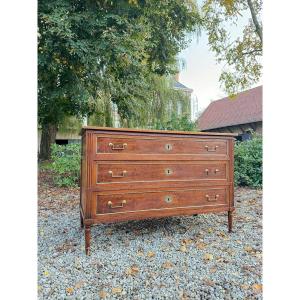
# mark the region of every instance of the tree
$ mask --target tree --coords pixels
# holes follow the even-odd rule
[[[224,63],[221,75],[219,79],[222,85],[229,94],[235,94],[240,91],[244,90],[254,84],[260,79],[262,72],[261,60],[263,39],[262,28],[260,17],[262,6],[262,0],[205,0],[201,8],[202,16],[202,26],[207,32],[210,49],[214,52],[219,63]],[[246,16],[250,16],[248,24],[244,27],[242,36],[232,38],[230,33],[232,26],[236,26],[238,19]]]
[[[112,1],[102,0],[94,1],[90,0],[56,0],[50,1],[40,0],[38,4],[38,27],[39,31],[38,48],[38,112],[39,122],[42,127],[42,135],[40,151],[40,158],[45,159],[49,158],[50,152],[50,146],[55,140],[55,136],[59,125],[66,116],[74,116],[81,118],[86,115],[90,115],[95,111],[97,99],[99,93],[105,94],[118,106],[119,112],[123,118],[129,117],[134,113],[131,102],[145,101],[150,82],[151,74],[167,75],[175,72],[174,64],[177,53],[187,45],[186,32],[192,32],[199,22],[199,16],[194,1],[189,0],[183,1],[179,0],[157,1],[117,0]]]

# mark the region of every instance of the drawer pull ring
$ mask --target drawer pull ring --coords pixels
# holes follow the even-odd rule
[[[219,169],[215,169],[215,173],[216,175],[218,171],[219,173]]]
[[[208,152],[216,152],[218,147],[220,146],[216,146],[210,149],[208,145],[205,146],[205,147]]]
[[[124,204],[126,204],[126,200],[122,200],[121,203],[121,205],[113,206],[113,203],[111,201],[107,201],[109,202],[107,203],[109,207],[113,209],[116,208],[120,208],[124,207]]]
[[[112,150],[123,150],[127,147],[127,143],[120,144],[118,145],[114,145],[113,143],[109,143],[109,147],[110,146]]]
[[[112,179],[113,178],[120,178],[125,177],[125,176],[127,172],[126,170],[122,171],[121,175],[113,175],[113,171],[110,170],[108,173],[111,174]]]
[[[219,197],[219,195],[215,195],[215,196],[216,197],[212,198],[208,195],[206,195],[206,197],[207,201],[212,202],[217,201]]]
[[[206,175],[209,175],[209,169],[205,169]]]

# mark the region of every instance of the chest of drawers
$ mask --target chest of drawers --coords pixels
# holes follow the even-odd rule
[[[169,131],[105,128],[87,126],[82,128],[82,147],[81,170],[80,199],[80,215],[81,225],[85,231],[85,246],[87,255],[90,250],[91,226],[98,223],[104,223],[182,215],[193,215],[201,213],[228,212],[228,227],[230,232],[232,228],[232,214],[234,210],[233,191],[234,187],[233,164],[234,134],[220,134],[214,133]]]

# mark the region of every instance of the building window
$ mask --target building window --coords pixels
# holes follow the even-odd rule
[[[182,102],[178,102],[177,105],[177,113],[178,115],[182,115]]]
[[[244,133],[238,135],[237,140],[240,141],[244,141],[251,140],[252,138],[251,132],[249,131],[245,132],[242,132]]]
[[[68,143],[68,139],[56,139],[55,142],[56,144],[61,145],[67,145]]]

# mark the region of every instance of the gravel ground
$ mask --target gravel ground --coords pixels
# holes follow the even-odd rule
[[[86,256],[84,252],[84,235],[80,225],[78,205],[79,201],[79,189],[63,189],[53,187],[46,172],[41,172],[39,184],[38,259],[38,287],[39,299],[181,299],[262,299],[262,190],[237,189],[235,197],[234,232],[229,235],[227,231],[227,214],[213,214],[184,217],[176,217],[139,221],[133,221],[107,225],[92,226],[91,256]]]

